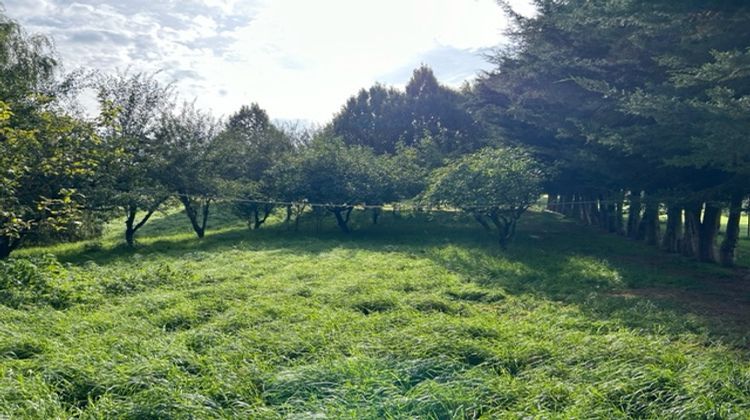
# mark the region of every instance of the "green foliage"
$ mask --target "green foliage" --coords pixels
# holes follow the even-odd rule
[[[308,202],[326,206],[336,217],[340,228],[346,232],[349,212],[356,205],[380,205],[397,200],[398,187],[393,165],[387,156],[377,156],[371,149],[360,146],[346,146],[340,139],[321,136],[316,139],[307,147],[292,155],[288,161],[281,162],[274,170],[274,178],[278,183],[279,196],[290,202]],[[346,216],[342,216],[342,212],[346,212]]]
[[[133,73],[121,73],[114,76],[102,76],[96,84],[100,109],[99,124],[103,134],[103,161],[99,170],[94,200],[101,209],[119,208],[123,210],[127,217],[125,237],[129,246],[134,246],[134,234],[172,193],[161,181],[160,172],[163,163],[158,152],[160,147],[157,138],[162,117],[173,105],[173,94],[171,85],[162,85],[156,78],[157,74]],[[146,216],[139,221],[135,220],[137,212],[142,209],[146,211]]]
[[[426,192],[425,199],[433,205],[446,205],[473,214],[483,226],[488,227],[482,218],[487,217],[498,230],[500,243],[503,247],[514,234],[517,221],[530,205],[536,202],[541,194],[544,175],[541,165],[528,154],[519,149],[507,148],[486,148],[451,163],[435,172],[432,183]]]
[[[482,145],[482,131],[479,124],[466,109],[462,94],[438,83],[430,67],[422,66],[414,70],[411,80],[407,84],[404,92],[378,84],[367,90],[363,89],[356,95],[350,98],[333,120],[330,127],[333,134],[342,138],[346,144],[370,147],[378,154],[395,153],[399,147],[410,147],[418,145],[424,136],[433,139],[440,154],[453,156],[475,150]]]
[[[49,111],[37,110],[23,118],[15,115],[7,104],[0,102],[0,164],[3,168],[0,180],[0,258],[7,256],[27,234],[41,229],[62,230],[72,223],[78,223],[81,219],[80,203],[84,197],[78,192],[90,181],[97,166],[99,139],[92,125],[69,116]]]
[[[291,137],[271,123],[269,116],[258,104],[254,103],[250,106],[244,106],[230,117],[223,131],[217,139],[211,153],[211,161],[221,181],[221,188],[225,195],[239,199],[234,206],[235,213],[256,230],[267,220],[274,206],[260,201],[271,201],[279,197],[279,181],[273,178],[277,175],[273,167],[283,161],[293,150],[293,141]]]

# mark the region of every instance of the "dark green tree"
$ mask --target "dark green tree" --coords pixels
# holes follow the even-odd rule
[[[274,198],[275,194],[271,171],[272,167],[294,149],[293,139],[273,124],[268,115],[259,105],[254,103],[250,106],[244,106],[230,117],[223,131],[219,136],[211,152],[211,160],[219,170],[219,175],[222,180],[222,189],[228,194],[238,199],[234,205],[235,213],[247,221],[250,228],[259,229],[273,211],[274,205],[270,203]]]

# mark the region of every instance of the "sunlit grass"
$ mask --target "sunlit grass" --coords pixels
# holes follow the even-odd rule
[[[628,294],[632,288],[704,287],[702,276],[733,276],[730,271],[660,254],[641,245],[569,223],[549,214],[529,214],[512,248],[502,253],[489,235],[457,215],[383,215],[380,225],[370,226],[363,215],[355,220],[355,232],[348,236],[338,233],[330,220],[305,220],[297,233],[278,220],[256,232],[221,211],[204,241],[195,239],[181,213],[170,211],[142,230],[137,251],[124,249],[114,224],[102,241],[23,250],[19,258],[54,252],[65,263],[60,267],[37,264],[50,281],[39,287],[40,295],[59,293],[63,302],[55,307],[31,294],[14,307],[0,307],[0,413],[9,417],[50,418],[60,417],[195,418],[235,417],[252,418],[488,418],[529,416],[575,418],[600,417],[743,418],[750,415],[750,369],[746,330],[731,321],[692,311],[680,303]]]

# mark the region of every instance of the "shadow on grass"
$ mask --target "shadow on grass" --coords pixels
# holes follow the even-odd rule
[[[712,338],[719,338],[738,346],[747,346],[750,315],[750,293],[717,287],[717,281],[740,282],[735,271],[693,262],[614,235],[606,234],[547,213],[531,213],[526,215],[519,229],[519,235],[507,251],[501,251],[493,238],[471,220],[456,214],[405,214],[398,217],[385,214],[378,225],[370,224],[368,216],[362,213],[354,215],[352,233],[346,235],[337,230],[330,218],[304,217],[298,232],[291,225],[277,222],[253,232],[238,224],[210,233],[200,241],[185,228],[184,213],[174,213],[155,221],[150,229],[145,230],[137,249],[128,249],[123,245],[96,251],[71,250],[58,255],[61,261],[73,263],[92,261],[102,265],[131,260],[135,253],[147,258],[165,256],[178,257],[187,252],[213,252],[232,249],[251,250],[280,250],[307,255],[316,255],[338,248],[379,252],[400,252],[428,258],[467,281],[489,288],[501,288],[507,293],[518,296],[531,295],[576,306],[593,319],[616,320],[629,327],[650,331],[658,330],[673,333],[707,332]]]

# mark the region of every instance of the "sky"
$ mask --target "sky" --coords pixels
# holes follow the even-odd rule
[[[490,67],[483,55],[506,42],[507,18],[494,0],[132,0],[107,1],[87,0],[0,0],[7,15],[21,23],[28,32],[50,35],[66,69],[91,68],[107,72],[161,70],[160,77],[166,82],[174,82],[182,100],[195,100],[198,106],[219,115],[229,115],[242,105],[257,102],[275,119],[307,121],[322,124],[329,120],[352,94],[377,82],[402,87],[408,80],[413,69],[423,63],[432,67],[441,82],[455,87]],[[511,1],[519,12],[530,15],[531,9],[525,0]]]

